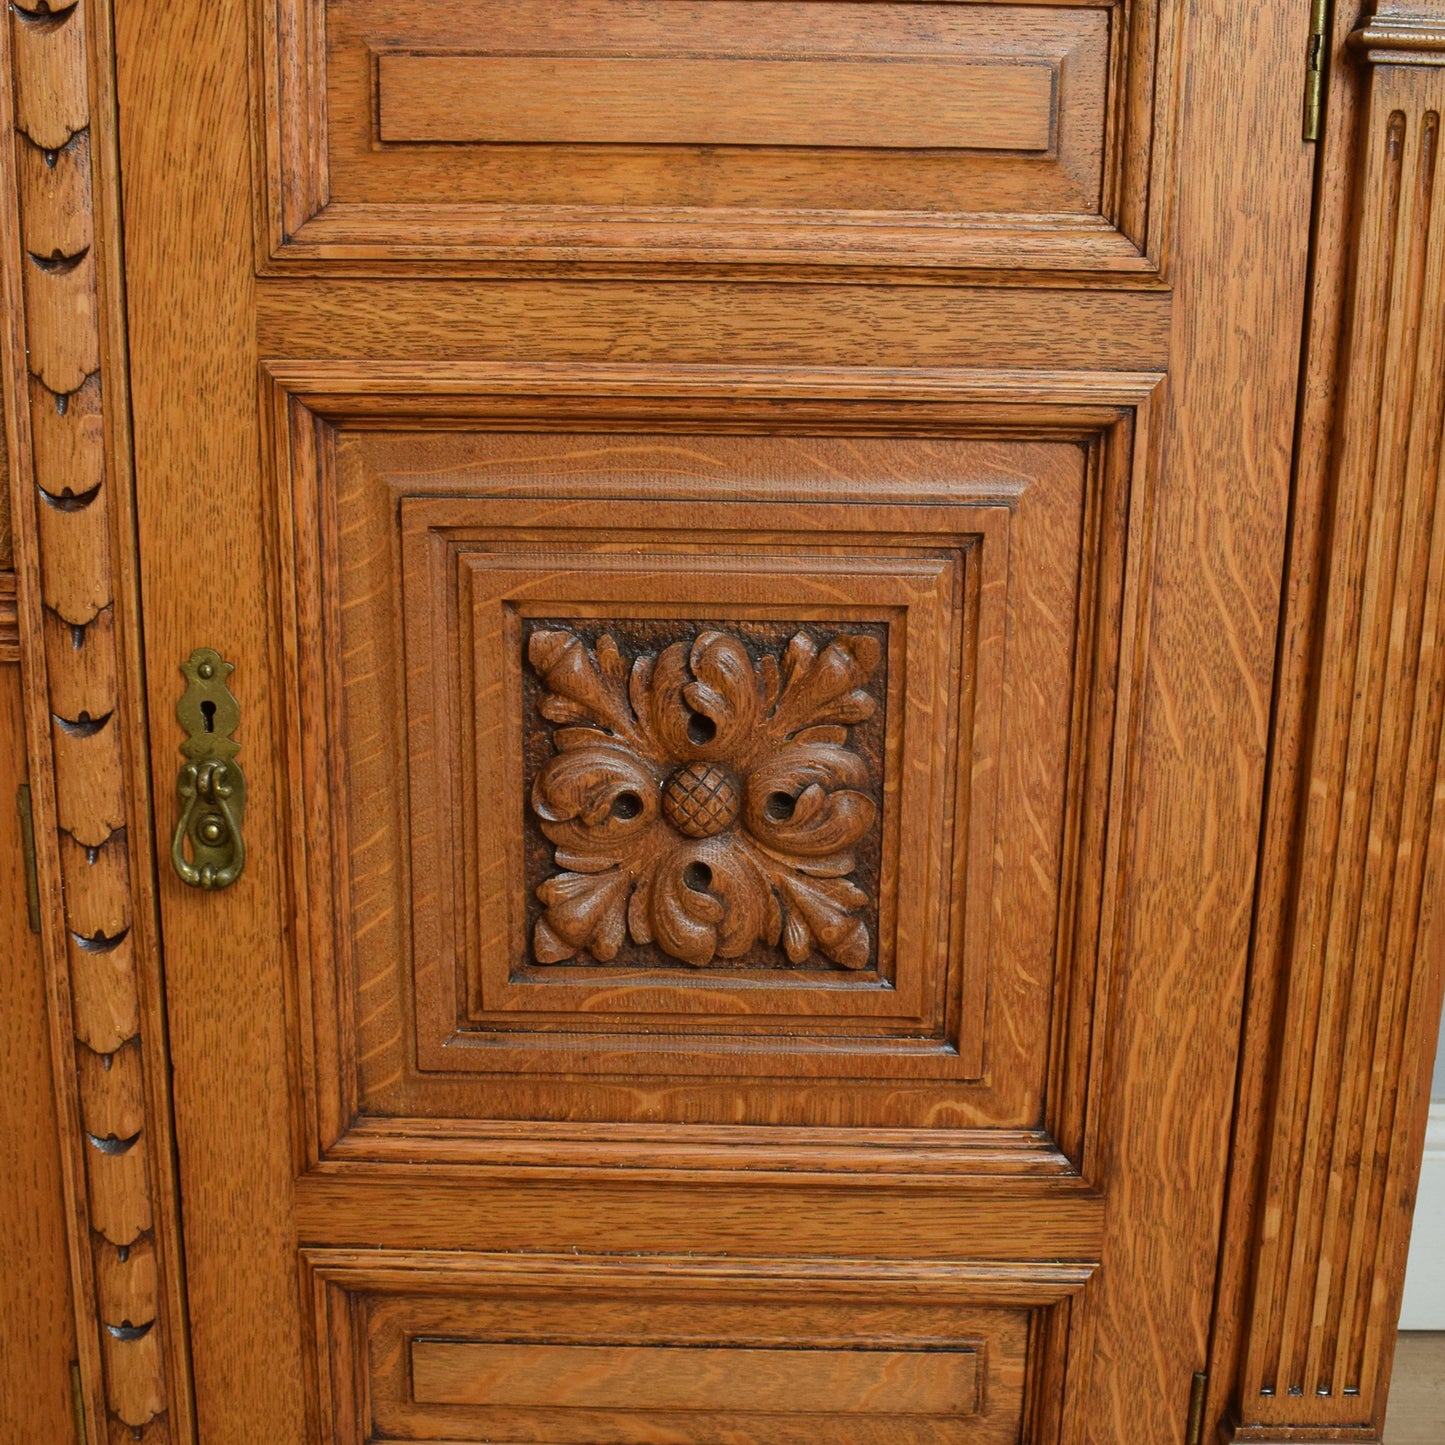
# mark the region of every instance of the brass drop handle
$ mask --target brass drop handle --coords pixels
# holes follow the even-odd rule
[[[242,828],[246,791],[245,777],[235,757],[241,746],[231,735],[239,723],[239,705],[225,683],[234,666],[213,649],[200,647],[180,668],[188,684],[177,705],[177,717],[188,736],[179,749],[187,759],[177,778],[177,795],[180,812],[172,843],[171,856],[176,873],[185,884],[213,892],[228,887],[241,876],[247,855]]]

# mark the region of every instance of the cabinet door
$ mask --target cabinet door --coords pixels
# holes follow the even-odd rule
[[[1309,149],[1297,136],[1298,16],[1228,0],[1014,4],[817,0],[275,0],[257,7],[117,0],[116,45],[138,528],[157,837],[175,828],[180,665],[203,646],[233,665],[247,863],[229,888],[186,888],[162,858],[161,912],[197,1420],[203,1440],[470,1442],[1179,1442],[1209,1320],[1260,813],[1308,229]]]

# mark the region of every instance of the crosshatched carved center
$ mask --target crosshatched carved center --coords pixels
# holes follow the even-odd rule
[[[672,824],[688,837],[702,839],[722,833],[735,823],[741,807],[741,798],[737,782],[727,770],[715,765],[693,763],[674,772],[665,785],[662,802],[664,814]]]

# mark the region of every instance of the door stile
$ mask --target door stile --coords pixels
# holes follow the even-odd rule
[[[1299,561],[1286,602],[1275,767],[1265,851],[1219,1331],[1221,1372],[1210,1414],[1234,1440],[1380,1439],[1426,1107],[1433,1034],[1445,972],[1435,909],[1441,883],[1441,731],[1445,676],[1440,620],[1445,598],[1445,393],[1439,374],[1445,338],[1445,180],[1438,160],[1445,99],[1445,6],[1381,3],[1338,58],[1357,75],[1337,82],[1331,99],[1334,134],[1323,185],[1315,313],[1292,548]]]
[[[1103,1029],[1107,1056],[1133,1065],[1110,1089],[1110,1132],[1099,1167],[1115,1183],[1105,1223],[1105,1254],[1147,1278],[1149,1258],[1176,1246],[1187,1260],[1175,1289],[1142,1292],[1100,1282],[1094,1350],[1110,1367],[1093,1380],[1079,1435],[1085,1442],[1181,1441],[1194,1381],[1208,1355],[1211,1292],[1223,1215],[1228,1129],[1206,1127],[1190,1100],[1227,1097],[1239,1060],[1241,1010],[1269,736],[1269,706],[1304,302],[1312,148],[1301,139],[1296,96],[1279,81],[1293,80],[1308,28],[1308,7],[1217,2],[1190,7],[1176,159],[1178,186],[1167,278],[1174,286],[1170,377],[1151,454],[1158,469],[1147,639],[1137,675],[1134,804],[1124,845],[1125,898],[1112,939],[1118,976]],[[1280,247],[1289,281],[1261,282],[1254,257],[1265,247]],[[1229,319],[1208,309],[1223,276],[1233,288]],[[1155,1226],[1138,1229],[1144,1199],[1170,1199]],[[1183,816],[1207,823],[1196,836],[1172,826]],[[1269,379],[1266,386],[1240,387],[1245,373]],[[1128,1354],[1128,1344],[1145,1338],[1150,1348]]]
[[[158,938],[155,919],[130,468],[110,12],[101,0],[65,9],[12,5],[0,35],[0,265],[5,307],[3,369],[16,551],[17,605],[45,961],[79,1357],[78,1424],[93,1445],[121,1437],[148,1445],[178,1445],[193,1438]]]

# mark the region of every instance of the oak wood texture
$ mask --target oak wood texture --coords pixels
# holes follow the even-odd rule
[[[542,3],[362,3],[328,7],[323,0],[272,0],[260,9],[254,94],[265,113],[266,196],[256,222],[263,270],[467,270],[498,274],[766,274],[785,279],[878,267],[892,273],[963,270],[1152,276],[1162,263],[1168,236],[1180,8],[1173,0],[1025,5],[656,0],[644,5],[595,0],[561,9]]]
[[[964,1417],[977,1413],[976,1351],[970,1349],[840,1350],[828,1348],[491,1344],[443,1340],[415,1340],[410,1357],[414,1399],[421,1405],[494,1405],[498,1407],[617,1411],[646,1398],[650,1409],[740,1413],[857,1416],[876,1414]]]
[[[571,1441],[719,1441],[741,1437],[765,1442],[868,1439],[999,1442],[1016,1439],[1039,1360],[1028,1353],[1028,1340],[1058,1332],[1088,1292],[1089,1269],[1059,1264],[1004,1271],[977,1266],[915,1263],[885,1270],[867,1261],[698,1260],[667,1256],[604,1260],[562,1256],[433,1255],[315,1250],[303,1255],[319,1330],[331,1343],[330,1374],[324,1381],[345,1438],[356,1433],[348,1376],[360,1371],[376,1429],[389,1437]]]
[[[709,59],[460,56],[380,54],[377,58],[377,132],[382,142],[545,143],[896,149],[979,149],[995,151],[1047,151],[1052,144],[1056,67],[1046,63],[990,64],[977,62]]]
[[[90,69],[95,53],[110,54],[108,11],[88,4],[57,10],[16,5],[6,17],[0,49],[4,99],[0,104],[0,188],[3,192],[4,387],[17,572],[15,594],[22,649],[53,1065],[82,1397],[94,1439],[123,1430],[138,1440],[167,1443],[187,1438],[186,1345],[178,1335],[177,1206],[172,1187],[164,1051],[154,993],[145,980],[148,830],[129,826],[146,790],[135,761],[143,748],[129,669],[133,656],[122,616],[135,626],[126,470],[124,344],[116,329],[119,249],[115,242],[113,102],[103,68]]]
[[[855,284],[671,284],[620,258],[613,279],[422,280],[425,256],[305,253],[326,227],[359,220],[316,189],[323,160],[364,166],[365,70],[348,60],[357,107],[328,150],[314,127],[285,134],[305,238],[262,237],[261,278],[249,217],[284,158],[247,126],[247,15],[194,0],[124,0],[117,10],[132,386],[154,768],[173,768],[175,665],[202,639],[237,661],[253,864],[237,888],[204,900],[165,880],[161,898],[201,1438],[245,1436],[263,1398],[270,1439],[473,1438],[496,1432],[469,1405],[435,1425],[407,1397],[405,1333],[498,1345],[509,1309],[540,1323],[530,1342],[647,1348],[731,1304],[723,1349],[753,1342],[772,1312],[853,1323],[844,1344],[905,1350],[935,1308],[930,1337],[979,1342],[985,1401],[975,1417],[876,1416],[875,1438],[1051,1443],[1181,1438],[1191,1372],[1204,1362],[1248,921],[1260,812],[1311,179],[1294,100],[1302,17],[1214,0],[1193,7],[1179,178],[1137,128],[1125,170],[1159,184],[1107,191],[1143,291],[1061,274],[1066,286],[902,287],[898,267]],[[990,513],[1012,528],[1018,672],[981,693],[1018,709],[1010,787],[1052,789],[1051,808],[1008,813],[999,864],[1032,902],[992,920],[1008,943],[985,1013],[983,1107],[971,1116],[941,1083],[880,1063],[870,1088],[761,1087],[733,1018],[731,1077],[701,1086],[676,1065],[605,1084],[561,1067],[496,1078],[416,1053],[409,963],[380,936],[412,933],[416,901],[449,877],[433,868],[388,902],[387,849],[424,789],[375,787],[379,769],[434,763],[411,746],[407,663],[472,655],[450,623],[394,646],[407,606],[457,593],[403,586],[403,501],[468,543],[511,508],[571,539],[544,548],[551,572],[628,554],[628,531],[665,530],[688,568],[655,565],[664,547],[632,548],[650,587],[717,586],[685,514],[727,513],[742,546],[776,513],[842,506],[916,545],[893,514]],[[1146,6],[1028,6],[1037,25],[1103,23],[1158,70],[1111,49],[1112,116],[1172,111],[1181,33]],[[283,91],[318,108],[315,6],[300,10]],[[650,1269],[651,1323],[621,1340],[625,1310],[591,1280]],[[899,10],[1003,27],[1008,6],[876,6],[825,12],[896,25]],[[647,7],[532,7],[496,21],[531,26],[655,12]],[[426,984],[463,1026],[468,972],[443,952]],[[349,949],[375,950],[374,1000],[348,998],[341,960]],[[197,639],[196,559],[225,591]],[[435,246],[422,215],[391,215],[406,245]],[[457,267],[558,265],[446,253]],[[1063,1268],[1082,1279],[1043,1299],[1039,1275]],[[359,807],[381,831],[334,826]],[[661,1438],[697,1439],[677,1422],[652,1421]],[[476,12],[440,6],[399,26]],[[176,505],[176,477],[207,478]]]
[[[888,676],[885,626],[834,631],[732,621],[715,626],[620,619],[604,622],[593,647],[577,626],[525,623],[528,675],[541,684],[523,725],[523,749],[545,759],[532,770],[528,891],[545,910],[532,924],[531,957],[540,966],[585,958],[612,963],[627,945],[696,967],[757,967],[761,958],[816,969],[876,970],[877,856],[881,798],[880,691]]]
[[[19,661],[19,619],[16,582],[14,572],[0,572],[0,662],[14,663]],[[17,738],[16,746],[23,749],[23,735]]]
[[[14,558],[13,540],[10,514],[11,508],[11,491],[8,446],[0,429],[0,577],[11,573],[9,582],[3,585],[8,586],[12,599],[14,594],[13,574]],[[3,389],[0,389],[0,407],[4,404]],[[18,654],[8,660],[17,660]]]
[[[14,665],[0,666],[0,996],[0,1066],[7,1083],[0,1095],[0,1216],[7,1222],[5,1268],[0,1273],[0,1338],[4,1338],[5,1388],[0,1391],[0,1439],[17,1441],[38,1438],[76,1445],[70,1366],[76,1350],[60,1144],[47,1019],[47,986],[39,938],[31,930],[16,791],[26,777],[20,670]]]
[[[748,371],[800,366],[842,379],[865,359],[876,371],[878,389],[900,368],[924,383],[930,372],[1010,372],[1018,387],[1041,397],[1059,374],[1071,398],[1082,384],[1120,373],[1120,382],[1161,373],[1169,360],[1171,300],[1166,292],[1030,288],[1028,305],[1021,305],[1017,288],[794,285],[787,305],[766,287],[748,283],[685,287],[670,283],[571,282],[567,307],[539,308],[531,282],[435,281],[419,293],[413,283],[392,279],[313,280],[302,289],[283,278],[265,277],[256,284],[256,343],[263,356],[344,356],[388,365],[403,378],[409,361],[439,365],[479,358],[530,366],[532,375],[566,387],[572,362],[642,367],[654,356],[656,334],[668,335],[670,363],[679,381],[701,375],[724,359],[745,384]],[[376,380],[371,388],[404,391],[405,383]]]
[[[331,603],[303,586],[298,600],[294,685],[309,719],[292,794],[318,836],[336,840],[313,853],[294,905],[311,941],[298,956],[299,987],[314,1000],[321,1147],[353,1157],[416,1147],[404,1141],[426,1116],[927,1123],[950,1099],[954,1127],[1027,1124],[1043,1114],[1056,1135],[1016,1143],[1080,1159],[1097,1124],[1088,1106],[1090,1022],[1107,978],[1099,971],[1096,930],[1107,908],[1110,737],[1123,728],[1117,671],[1136,610],[1120,565],[1142,549],[1126,540],[1147,496],[1128,485],[1137,463],[1128,450],[1135,408],[1145,416],[1154,377],[1054,377],[1046,399],[1017,377],[593,367],[273,367],[279,470],[294,491],[295,525],[285,518],[276,597],[327,571],[322,558],[361,558],[330,573],[342,584]],[[526,814],[525,791],[496,772],[520,730],[520,643],[505,640],[511,610],[553,617],[584,605],[594,614],[739,606],[794,620],[822,604],[853,615],[871,599],[907,623],[907,691],[892,703],[903,822],[903,876],[915,910],[887,907],[890,987],[820,991],[815,980],[778,970],[745,983],[720,975],[705,991],[663,971],[536,970],[517,908],[527,894],[513,845],[489,820]],[[313,442],[320,408],[330,426],[374,419],[398,428],[420,408],[450,408],[452,425],[688,427],[684,438],[439,434],[424,461],[414,433],[346,432]],[[975,780],[958,793],[957,861],[942,866],[967,884],[951,906],[948,949],[931,942],[949,912],[929,903],[950,753],[971,754]],[[771,431],[816,428],[815,415],[845,417],[858,429],[906,423],[940,438],[927,443],[709,437],[744,424],[752,391]],[[937,609],[938,560],[982,545],[981,600],[951,620]],[[425,883],[409,898],[392,708],[376,700],[408,694],[412,733],[411,874]],[[1014,693],[997,641],[1009,630],[1020,675],[1032,678],[1027,714],[979,702],[971,739],[947,740],[970,695],[1000,700]],[[434,1157],[511,1157],[515,1143],[459,1120],[435,1135]],[[459,671],[446,600],[455,574],[465,588],[454,615],[472,618],[483,707]],[[943,439],[1008,414],[1015,426],[1060,439],[1012,448]],[[1023,795],[1063,842],[996,835],[996,816]],[[921,1135],[917,1162],[964,1168],[985,1137]],[[595,501],[598,472],[648,476],[657,499],[626,506]],[[984,618],[965,669],[950,681],[946,650],[971,609]],[[478,785],[475,824],[453,800],[473,757],[496,778]],[[989,1078],[943,1095],[928,1079],[979,1079],[985,1002],[993,1020]],[[1029,979],[1069,979],[1049,1065],[1049,994]],[[1096,773],[1084,794],[1082,774],[1024,761],[1096,755]],[[454,497],[455,477],[481,466],[494,497]],[[407,602],[410,668],[400,673],[398,618],[390,599],[400,587]],[[887,507],[849,477],[901,478]],[[447,859],[477,849],[480,901],[470,868],[446,883]],[[344,901],[348,875],[366,881],[332,923],[317,900]],[[807,1087],[748,1086],[738,1076],[812,1079]],[[731,476],[737,502],[714,502],[710,474]],[[562,1068],[595,1076],[582,1092],[551,1081]],[[466,959],[462,994],[435,960]],[[413,918],[414,982],[397,966]],[[405,553],[423,559],[393,568],[399,504]],[[353,928],[356,938],[330,959],[327,940]],[[1073,922],[1055,944],[1061,893]],[[473,948],[463,921],[484,920],[482,943]],[[1046,1091],[1046,1071],[1070,1079],[1068,1088]],[[544,478],[549,503],[524,500]],[[1036,959],[1019,977],[1002,960]]]
[[[1436,615],[1439,607],[1440,452],[1445,406],[1438,383],[1445,241],[1436,173],[1443,83],[1429,29],[1437,10],[1384,5],[1351,42],[1368,66],[1358,103],[1345,91],[1340,145],[1359,146],[1353,207],[1337,196],[1325,233],[1315,370],[1340,379],[1333,448],[1304,455],[1305,501],[1296,521],[1296,552],[1309,560],[1287,603],[1303,642],[1286,654],[1278,739],[1287,760],[1276,781],[1266,846],[1278,850],[1262,890],[1258,953],[1237,1151],[1242,1155],[1240,1201],[1231,1211],[1231,1247],[1244,1257],[1226,1274],[1224,1359],[1237,1374],[1226,1433],[1237,1439],[1380,1438],[1442,973],[1431,900],[1438,894],[1440,670]],[[1348,285],[1339,239],[1352,213]]]

